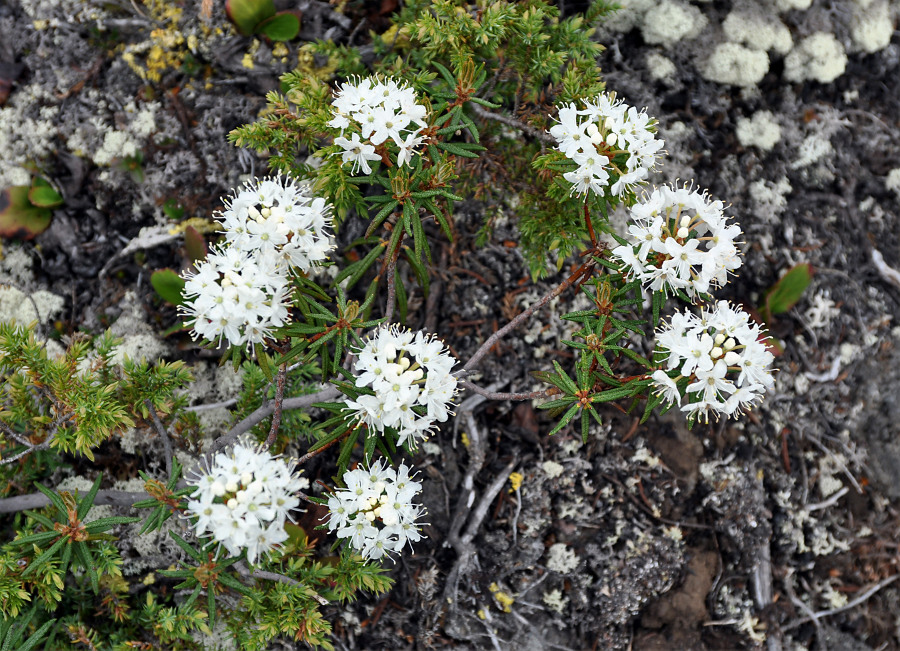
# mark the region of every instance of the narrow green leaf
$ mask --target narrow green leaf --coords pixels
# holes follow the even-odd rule
[[[765,296],[765,306],[769,315],[775,315],[787,312],[799,301],[803,293],[811,282],[813,273],[811,265],[807,263],[802,263],[796,265],[786,272],[769,290]]]
[[[576,414],[579,408],[579,404],[575,404],[567,411],[559,422],[548,434],[549,437],[557,433],[562,429],[569,424]]]
[[[39,546],[59,536],[59,533],[54,530],[29,535],[16,540],[9,541],[11,545],[28,545],[35,544]]]
[[[68,537],[59,537],[48,549],[32,560],[26,569],[22,572],[21,577],[24,577],[28,575],[34,570],[41,566],[49,559],[53,557],[63,544],[66,544],[69,539]]]
[[[67,508],[60,495],[39,483],[35,482],[35,487],[46,496],[49,498],[52,503],[60,512],[63,517],[65,517],[67,513]]]
[[[128,524],[140,521],[142,518],[134,517],[113,516],[111,517],[101,518],[85,524],[85,529],[92,534],[99,533],[110,529],[115,526],[122,524]]]
[[[448,69],[438,62],[436,61],[431,61],[432,65],[438,70],[441,75],[451,88],[455,88],[457,83],[455,78]]]
[[[205,560],[202,554],[194,548],[175,532],[170,530],[169,534],[180,548],[193,559],[201,563]]]
[[[271,382],[274,380],[274,374],[270,365],[270,361],[262,343],[256,343],[254,347],[258,364],[263,373],[268,381]]]
[[[97,477],[88,493],[80,502],[77,509],[77,516],[79,520],[83,520],[86,515],[92,507],[102,480],[102,473],[97,475]]]
[[[95,594],[99,593],[99,578],[97,573],[97,569],[88,547],[85,542],[79,541],[74,543],[76,555],[84,566],[90,580],[92,588]]]

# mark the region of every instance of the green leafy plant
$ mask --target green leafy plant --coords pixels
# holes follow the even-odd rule
[[[62,197],[47,181],[40,177],[34,177],[31,186],[16,186],[8,188],[0,194],[0,237],[26,239],[31,239],[40,234],[49,227],[53,209],[63,205],[64,201]]]
[[[230,21],[234,24],[240,34],[247,36],[254,34],[261,34],[274,41],[289,41],[296,37],[300,28],[300,20],[297,13],[287,11],[276,12],[272,0],[227,0],[226,5],[226,12]]]
[[[774,316],[788,312],[800,299],[811,282],[813,271],[812,267],[807,263],[801,263],[792,267],[765,293],[763,305],[758,310],[765,323],[771,323]]]

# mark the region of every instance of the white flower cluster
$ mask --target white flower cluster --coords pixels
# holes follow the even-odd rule
[[[426,125],[427,108],[418,102],[415,91],[389,78],[382,80],[366,78],[343,84],[333,100],[334,118],[327,124],[341,131],[341,135],[333,141],[345,151],[341,152],[343,163],[352,162],[352,175],[361,169],[364,174],[371,174],[370,161],[381,160],[381,154],[376,153],[376,147],[390,140],[398,147],[397,165],[401,166],[410,162],[416,147],[424,141],[424,136],[418,135]],[[345,131],[349,129],[350,138],[345,137]]]
[[[686,187],[662,186],[654,190],[651,195],[631,208],[632,217],[636,223],[630,226],[631,244],[617,246],[611,253],[626,265],[626,273],[631,278],[635,278],[654,291],[682,290],[693,299],[725,284],[729,273],[740,267],[742,262],[734,240],[742,233],[738,225],[727,223],[721,200],[711,201],[707,195]]]
[[[194,528],[198,536],[211,535],[214,540],[222,544],[233,557],[246,547],[248,560],[252,563],[260,556],[288,538],[284,525],[290,511],[299,505],[299,499],[294,495],[309,484],[294,472],[293,464],[273,456],[247,441],[239,441],[228,455],[218,452],[207,471],[188,482],[197,487],[188,503],[187,514],[197,518]]]
[[[206,260],[198,263],[196,272],[185,272],[184,302],[180,309],[192,327],[193,336],[220,343],[224,337],[233,346],[261,343],[289,319],[287,305],[290,299],[290,273],[294,268],[306,273],[325,258],[333,245],[328,229],[331,225],[328,207],[323,199],[307,196],[305,188],[286,178],[256,180],[248,184],[228,201],[219,221],[225,232],[225,244],[211,251]]]
[[[348,408],[356,412],[355,417],[367,425],[371,431],[383,432],[385,428],[395,428],[400,435],[399,446],[409,441],[414,448],[420,439],[425,439],[436,421],[443,422],[448,419],[448,405],[457,392],[457,379],[450,372],[455,360],[444,350],[443,342],[420,332],[415,333],[395,327],[382,327],[375,332],[358,354],[355,367],[358,373],[355,383],[357,387],[370,387],[375,395],[361,395],[355,400],[345,399]]]
[[[664,144],[651,130],[655,122],[646,113],[615,99],[615,93],[601,93],[593,101],[585,100],[585,108],[579,111],[573,103],[559,107],[559,123],[550,129],[550,133],[557,141],[559,150],[578,165],[577,170],[564,174],[564,179],[572,184],[572,192],[583,194],[591,191],[603,197],[612,173],[617,177],[609,190],[613,196],[622,196],[634,186],[644,181],[656,162],[657,154]],[[625,155],[624,170],[620,162]]]
[[[680,404],[683,397],[678,385],[681,378],[688,378],[686,389],[690,401],[680,408],[692,417],[703,416],[707,421],[710,412],[732,416],[751,407],[774,382],[770,366],[774,357],[763,342],[764,336],[759,326],[750,320],[749,314],[720,300],[713,310],[705,312],[699,317],[691,313],[676,313],[668,325],[663,327],[658,334],[657,343],[659,352],[667,353],[667,372],[659,369],[652,374],[654,385],[667,402]],[[673,378],[669,373],[677,369],[677,374]]]
[[[337,490],[328,500],[330,515],[328,525],[329,531],[337,530],[337,538],[348,538],[351,545],[366,558],[377,559],[390,552],[400,552],[407,543],[411,544],[421,539],[422,535],[415,521],[424,511],[423,506],[412,504],[412,500],[421,490],[421,484],[412,480],[407,465],[401,464],[397,470],[386,466],[379,460],[368,469],[360,468],[345,473],[342,479],[347,488]]]

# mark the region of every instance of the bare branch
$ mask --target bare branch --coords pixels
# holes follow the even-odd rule
[[[895,574],[877,583],[843,606],[829,610],[813,612],[806,616],[793,621],[783,626],[782,630],[790,630],[810,621],[817,622],[820,618],[835,615],[844,612],[862,604],[882,589],[895,582],[900,576],[900,574]]]
[[[246,577],[261,580],[267,580],[282,583],[296,587],[306,588],[307,594],[317,601],[321,605],[328,605],[329,601],[310,588],[299,581],[287,576],[268,571],[258,569],[251,571],[241,562],[235,564],[235,569],[242,575]]]
[[[0,499],[0,513],[11,513],[42,508],[49,504],[50,500],[41,492]],[[109,489],[111,490],[99,490],[93,503],[97,505],[130,506],[136,502],[150,498],[150,495],[145,492],[129,492]]]
[[[558,144],[553,137],[546,133],[522,122],[512,117],[496,113],[489,111],[482,106],[474,102],[470,102],[468,105],[473,111],[477,115],[482,118],[488,120],[496,121],[524,132],[534,138],[544,143],[552,145]]]
[[[236,425],[224,435],[215,441],[211,447],[210,453],[215,452],[231,444],[241,435],[247,432],[273,413],[275,408],[274,399],[266,402]],[[332,386],[326,386],[316,393],[283,399],[282,410],[309,408],[314,403],[330,400],[340,395],[340,391]]]
[[[269,433],[264,444],[264,449],[269,449],[275,442],[281,421],[284,398],[284,393],[286,381],[287,368],[287,364],[283,364],[279,367],[276,379],[276,392],[274,400],[274,408],[273,417]]]
[[[493,392],[478,386],[466,380],[460,380],[459,384],[464,388],[484,397],[491,400],[509,400],[513,401],[520,400],[529,400],[549,397],[551,389],[535,391],[526,393],[513,393]]]
[[[172,471],[172,459],[174,454],[170,438],[168,433],[160,419],[158,414],[150,399],[145,399],[144,403],[152,417],[156,431],[162,440],[165,450],[165,459],[166,473],[167,477],[171,477]]]
[[[596,264],[594,260],[590,259],[581,266],[563,282],[514,318],[508,323],[490,336],[463,366],[463,371],[469,371],[478,364],[487,353],[501,338],[527,320],[530,316],[591,271]]]

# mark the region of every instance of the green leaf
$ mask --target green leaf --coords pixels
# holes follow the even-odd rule
[[[64,517],[67,512],[67,508],[61,496],[57,493],[37,482],[34,483],[35,487],[48,498],[55,507],[60,511]]]
[[[289,12],[282,12],[261,22],[254,28],[254,32],[262,34],[274,41],[289,41],[295,38],[299,32],[300,28],[300,20],[296,14]]]
[[[660,311],[665,299],[665,293],[661,291],[653,292],[652,299],[652,328],[656,329],[659,323]]]
[[[449,70],[441,64],[436,61],[432,61],[432,65],[437,68],[441,75],[447,83],[451,88],[455,88],[457,83],[455,78]]]
[[[341,449],[337,464],[339,471],[342,472],[346,467],[349,461],[350,457],[358,439],[362,427],[355,427],[350,433],[345,441],[341,445]]]
[[[225,573],[219,573],[218,578],[219,582],[228,587],[246,596],[253,596],[253,591],[248,587],[241,583],[232,576]]]
[[[92,557],[89,549],[85,542],[79,541],[74,543],[75,553],[85,568],[90,580],[92,588],[95,594],[99,592],[99,578],[97,572],[97,568]]]
[[[807,263],[802,263],[794,266],[769,289],[765,296],[765,310],[770,316],[787,312],[798,302],[804,292],[811,282],[813,271],[811,265]]]
[[[0,193],[0,238],[14,238],[30,240],[47,229],[51,221],[52,213],[50,209],[36,206],[29,201],[29,186],[13,186]]]
[[[85,528],[92,534],[100,533],[108,530],[115,526],[123,524],[128,524],[140,521],[142,519],[137,517],[111,516],[112,517],[101,518],[85,524]]]
[[[40,177],[36,177],[32,182],[32,186],[28,193],[28,199],[32,205],[41,208],[55,208],[61,206],[64,202],[63,198],[47,181]]]
[[[79,520],[83,520],[85,516],[93,505],[102,480],[102,473],[97,475],[97,477],[94,483],[88,493],[79,503],[77,510],[77,516]]]
[[[270,364],[270,361],[262,343],[256,343],[254,348],[256,353],[257,361],[260,368],[268,381],[272,382],[274,378],[274,374]]]
[[[564,371],[557,361],[553,360],[553,365],[560,383],[558,386],[569,394],[573,394],[578,391],[578,387]]]
[[[183,293],[186,281],[173,270],[169,268],[155,271],[151,276],[150,280],[151,284],[159,296],[172,305],[179,306],[184,302]]]
[[[579,404],[575,404],[566,412],[560,421],[548,434],[549,437],[557,433],[562,429],[569,424],[576,414],[579,408]]]
[[[226,0],[226,13],[229,19],[235,26],[240,34],[247,36],[253,34],[255,28],[262,22],[275,15],[275,8],[272,0]]]
[[[47,560],[53,557],[63,544],[66,544],[69,539],[69,537],[61,537],[52,544],[48,549],[32,560],[28,567],[22,572],[21,576],[24,577],[31,573],[32,571],[45,564]]]
[[[204,559],[203,555],[194,548],[175,532],[170,530],[169,533],[172,538],[179,547],[189,556],[195,560],[202,563]]]
[[[501,104],[496,104],[484,99],[476,97],[470,97],[469,100],[470,101],[485,107],[492,108],[496,109],[501,107]]]
[[[469,158],[478,158],[478,155],[476,154],[462,143],[455,143],[439,142],[436,146],[441,149],[458,156]],[[477,147],[477,145],[471,145],[471,147]],[[478,150],[484,149],[482,146]]]
[[[9,541],[11,545],[27,545],[34,544],[41,545],[59,536],[59,533],[54,530],[29,535],[16,540]],[[30,512],[25,512],[30,515]]]

